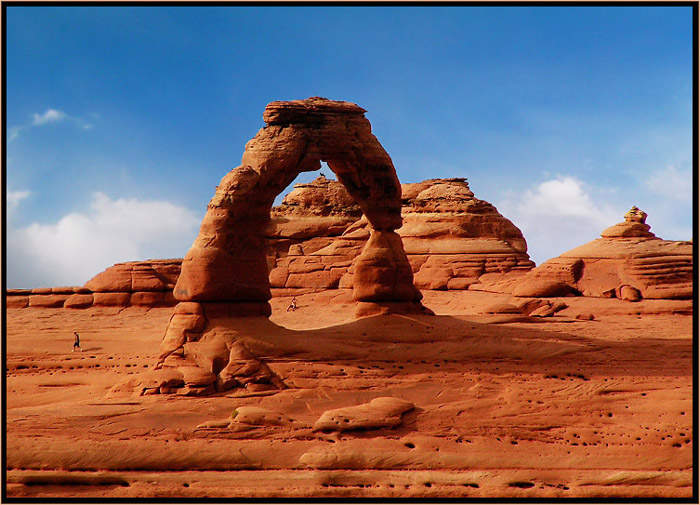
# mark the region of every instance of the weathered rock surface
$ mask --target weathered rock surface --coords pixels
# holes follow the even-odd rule
[[[85,288],[93,292],[159,292],[172,290],[180,274],[181,259],[162,259],[159,260],[135,261],[117,264],[98,274],[85,284]]]
[[[279,426],[293,423],[293,421],[284,413],[256,406],[239,406],[233,412],[231,418],[235,424],[254,426]]]
[[[308,502],[309,497],[411,500],[521,497],[525,495],[552,500],[631,497],[691,499],[695,449],[692,372],[695,366],[692,300],[641,300],[635,304],[616,299],[577,297],[547,300],[469,290],[455,292],[431,290],[423,293],[425,302],[440,315],[349,320],[355,304],[348,293],[323,292],[298,296],[298,311],[285,312],[288,300],[272,298],[273,318],[237,318],[229,321],[250,353],[266,363],[289,388],[275,391],[234,390],[214,396],[185,396],[184,372],[174,367],[138,375],[156,360],[165,325],[174,312],[172,308],[25,309],[7,311],[7,495],[32,500],[99,493],[114,500],[160,497],[278,500],[282,497]],[[378,397],[398,397],[416,405],[395,428],[313,431],[313,424],[327,411],[365,404]],[[551,317],[531,317],[530,323],[494,324],[506,316],[482,314],[482,308],[497,308],[500,301],[528,311],[565,301],[569,307]],[[141,396],[105,400],[103,395],[115,382],[139,376]],[[98,476],[121,478],[122,485],[86,485]],[[84,352],[70,353],[75,329],[81,334]],[[346,301],[328,306],[328,300],[342,296]],[[276,424],[280,417],[294,419],[293,424]]]
[[[336,409],[324,412],[313,426],[315,430],[345,431],[352,430],[362,430],[384,428],[393,428],[401,424],[403,414],[413,409],[415,404],[404,400],[392,397],[382,397],[374,399],[366,404]]]
[[[520,279],[511,291],[515,296],[546,297],[579,294],[596,297],[615,298],[631,301],[638,301],[643,298],[660,299],[687,299],[693,296],[693,248],[691,242],[661,240],[649,231],[650,227],[645,222],[647,214],[633,206],[625,216],[625,220],[603,231],[600,238],[566,252],[558,257],[547,261]]]
[[[527,246],[520,230],[504,217],[489,203],[475,198],[465,179],[435,179],[418,183],[402,184],[402,227],[397,230],[414,275],[415,286],[421,289],[467,289],[484,275],[523,274],[535,266],[527,254]],[[354,263],[370,236],[370,226],[365,218],[357,218],[361,213],[340,183],[319,176],[313,183],[297,185],[280,206],[273,208],[273,217],[268,230],[268,262],[272,267],[270,280],[272,288],[301,288],[324,289],[353,287]]]
[[[172,394],[182,396],[202,396],[239,387],[251,391],[262,391],[270,389],[284,389],[285,385],[270,369],[265,363],[254,356],[238,339],[235,330],[210,324],[210,320],[221,320],[221,308],[215,304],[192,302],[181,302],[176,306],[168,324],[165,336],[161,342],[156,363],[151,370],[116,385],[111,390],[111,396],[158,394]]]

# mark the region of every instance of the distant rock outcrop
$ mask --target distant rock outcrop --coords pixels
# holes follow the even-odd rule
[[[534,267],[527,253],[527,245],[521,231],[491,204],[475,197],[464,177],[402,184],[401,213],[404,225],[396,231],[402,240],[408,264],[396,258],[388,260],[395,268],[412,269],[415,286],[421,289],[460,290],[483,281],[497,281],[507,274],[511,277],[522,275]],[[354,287],[353,276],[361,252],[370,237],[370,225],[358,204],[340,182],[321,176],[311,182],[297,184],[278,206],[272,208],[270,221],[264,230],[267,262],[272,296],[284,296],[301,292]],[[91,306],[176,305],[172,290],[180,274],[182,258],[119,263],[98,274],[81,288],[68,288],[73,295],[60,299],[40,297],[35,303],[48,303],[69,308],[83,308]],[[391,252],[390,239],[378,232],[371,249],[374,259],[363,258],[361,265],[370,265]],[[30,304],[27,297],[13,296],[7,306],[22,308]],[[359,296],[382,297],[377,293],[367,292]],[[380,275],[381,269],[371,269],[370,275]],[[365,289],[376,284],[366,278]],[[380,243],[384,249],[381,254],[376,249]]]
[[[180,272],[181,259],[165,259],[159,260],[136,261],[116,264],[89,280],[84,287],[93,292],[159,292],[172,290]]]
[[[527,245],[519,229],[499,213],[493,205],[474,197],[465,178],[427,180],[420,183],[402,184],[402,210],[403,226],[397,231],[402,240],[413,273],[416,286],[421,289],[466,289],[485,274],[525,273],[535,266],[527,254]],[[268,262],[271,267],[270,281],[273,288],[297,289],[301,288],[324,289],[353,287],[354,260],[369,238],[369,226],[361,211],[339,182],[320,177],[311,183],[297,185],[278,207],[273,208],[273,217],[268,230]]]
[[[172,291],[180,273],[181,259],[161,259],[157,260],[135,261],[116,264],[89,280],[84,287],[92,293],[94,298],[93,304],[97,306],[128,306],[132,305],[155,306],[167,306],[176,304]]]
[[[692,242],[662,240],[650,232],[650,226],[645,223],[647,215],[635,206],[626,214],[624,221],[604,230],[599,238],[547,261],[524,276],[513,286],[512,293],[517,296],[538,297],[565,296],[571,294],[581,294],[585,296],[616,298],[635,301],[645,298],[658,299],[682,299],[693,298],[693,251]]]

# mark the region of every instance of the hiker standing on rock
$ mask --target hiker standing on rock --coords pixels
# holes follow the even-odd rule
[[[287,308],[287,312],[291,311],[295,311],[297,308],[296,299],[297,298],[293,297],[290,304]]]

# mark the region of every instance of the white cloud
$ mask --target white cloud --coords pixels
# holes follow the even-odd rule
[[[22,191],[8,191],[6,196],[7,208],[8,213],[14,212],[21,200],[26,198],[32,193],[26,189]]]
[[[502,214],[520,228],[528,244],[528,252],[533,260],[539,264],[566,251],[599,237],[604,229],[623,220],[626,209],[608,204],[598,195],[594,198],[583,182],[573,177],[567,176],[545,181],[517,195],[512,194],[508,196],[497,205]]]
[[[68,118],[67,114],[62,111],[48,108],[42,115],[37,113],[33,114],[33,120],[32,125],[38,126],[50,123],[59,122],[64,120]]]
[[[147,201],[135,199],[113,199],[98,191],[93,196],[87,212],[67,214],[54,224],[43,224],[35,223],[23,228],[15,228],[9,225],[7,257],[8,287],[15,288],[67,285],[81,285],[98,273],[117,262],[155,258],[183,257],[191,245],[196,235],[200,221],[189,209],[164,201]]]
[[[669,165],[665,168],[659,170],[651,175],[645,182],[648,189],[661,197],[676,201],[689,202],[692,200],[693,183],[691,169],[680,171],[673,165]]]

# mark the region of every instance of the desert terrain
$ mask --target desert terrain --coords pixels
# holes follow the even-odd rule
[[[225,497],[554,497],[558,498],[631,497],[691,497],[694,446],[692,300],[643,300],[638,302],[580,297],[557,298],[568,306],[547,319],[496,312],[492,309],[519,302],[511,295],[468,291],[425,291],[423,303],[437,315],[382,315],[354,320],[354,304],[348,290],[332,290],[297,296],[298,310],[286,312],[290,297],[272,298],[272,318],[235,318],[246,345],[284,382],[285,389],[268,391],[233,390],[204,397],[168,395],[116,396],[110,391],[118,382],[152,368],[173,308],[119,307],[8,309],[7,314],[7,496],[48,498]],[[363,404],[386,396],[412,403],[397,426],[337,431],[313,429],[324,411]],[[236,431],[229,422],[235,410],[249,405],[280,414],[278,423],[258,423]],[[74,329],[82,335],[82,352],[71,352]]]
[[[208,205],[198,236],[184,258],[118,262],[80,286],[11,289],[6,292],[6,496],[28,498],[469,498],[693,498],[694,449],[693,242],[664,240],[651,232],[646,212],[634,206],[596,239],[535,266],[521,230],[489,203],[476,198],[465,178],[434,179],[401,185],[389,156],[373,134],[363,109],[355,104],[315,97],[291,102],[270,102],[263,115],[266,124],[246,146],[240,166],[225,174]],[[298,185],[275,208],[272,201],[302,172],[318,171],[323,159],[339,180],[318,179]],[[80,335],[80,349],[74,346],[74,331]]]

